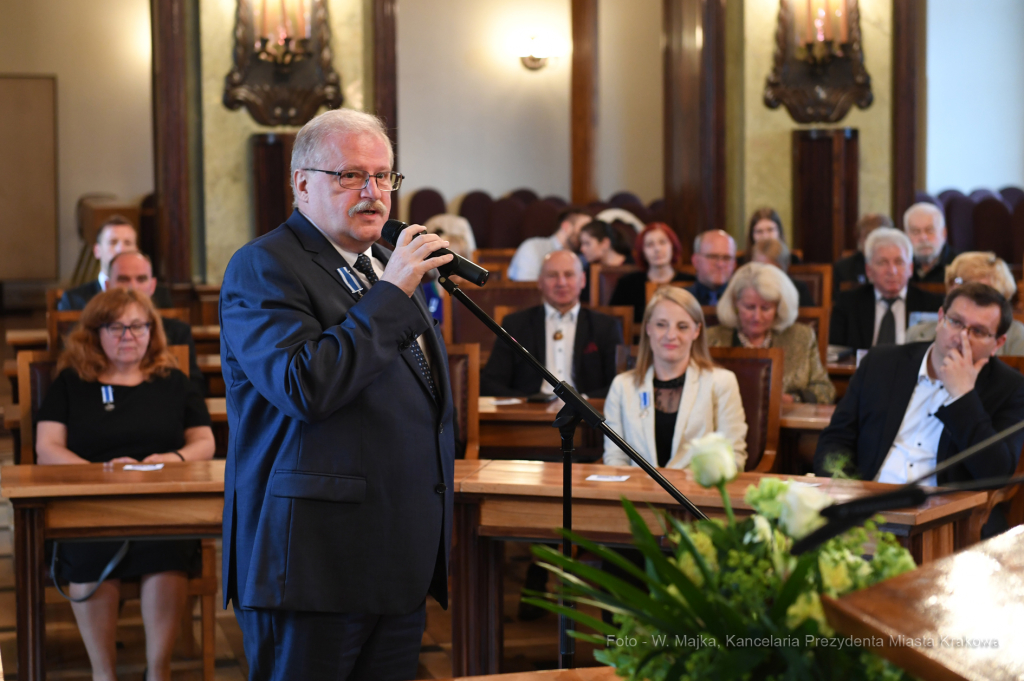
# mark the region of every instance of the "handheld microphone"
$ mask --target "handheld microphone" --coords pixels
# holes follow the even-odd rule
[[[453,260],[448,263],[437,268],[443,276],[457,275],[481,287],[487,282],[489,275],[487,270],[467,259],[460,256],[445,248],[440,248],[432,253],[432,258],[448,254],[453,255]],[[384,225],[382,231],[382,237],[393,245],[397,244],[401,232],[409,225],[398,220],[390,219]]]

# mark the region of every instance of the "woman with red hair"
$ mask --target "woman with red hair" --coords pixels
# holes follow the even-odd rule
[[[641,322],[646,306],[646,286],[648,281],[664,284],[693,281],[693,277],[679,272],[676,268],[682,257],[682,246],[677,236],[666,223],[656,222],[648,225],[637,237],[634,243],[634,260],[643,271],[628,274],[619,279],[610,299],[610,306],[629,305],[634,307],[636,321]]]
[[[69,335],[57,365],[58,374],[46,394],[38,413],[36,448],[40,465],[153,463],[172,466],[181,462],[211,459],[216,448],[204,400],[168,350],[161,319],[149,298],[144,293],[116,288],[96,295],[86,306],[76,329]],[[140,577],[141,614],[146,633],[147,681],[170,680],[170,658],[187,600],[187,573],[199,548],[196,540],[62,542],[53,546],[55,579],[70,581],[69,597],[90,660],[94,680],[116,679],[116,638],[121,578]]]

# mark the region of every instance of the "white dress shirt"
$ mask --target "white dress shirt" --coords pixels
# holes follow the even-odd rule
[[[564,249],[563,244],[553,235],[549,237],[534,237],[524,240],[516,251],[509,265],[508,272],[509,279],[515,281],[538,281],[543,261],[546,255],[552,252]]]
[[[898,293],[898,300],[894,301],[891,307],[895,320],[895,341],[898,346],[906,343],[906,306],[907,286]],[[874,293],[876,299],[874,329],[872,347],[876,344],[882,319],[889,307],[876,287]]]
[[[941,407],[955,402],[939,379],[933,381],[928,375],[928,364],[934,344],[926,353],[920,367],[916,386],[893,444],[875,479],[878,482],[898,484],[906,483],[933,469],[937,462],[937,452],[944,425],[934,414]],[[938,481],[934,475],[922,481],[923,485],[936,486]]]
[[[380,280],[384,272],[384,265],[372,253],[372,246],[368,248],[362,253],[357,253],[346,250],[307,216],[302,215],[321,233],[343,258],[366,289],[368,291],[370,284],[364,274],[355,268],[354,264],[359,255],[366,255],[370,260],[372,269]],[[420,334],[417,338],[417,342],[430,369],[437,383],[437,378],[430,352],[424,338],[424,334]]]
[[[548,303],[544,303],[545,321],[545,364],[547,369],[561,381],[565,381],[575,387],[572,375],[574,344],[579,310],[582,306],[578,303],[564,314],[560,313]],[[543,381],[541,391],[549,394],[553,394],[553,388]]]
[[[102,291],[107,291],[107,282],[109,281],[109,277],[102,269],[98,274],[97,279]]]

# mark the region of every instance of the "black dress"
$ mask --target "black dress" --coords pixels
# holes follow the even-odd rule
[[[154,376],[152,380],[133,386],[105,386],[97,381],[88,382],[81,380],[74,369],[63,370],[49,388],[36,420],[61,422],[67,426],[67,448],[87,461],[98,463],[125,456],[141,460],[151,454],[178,450],[185,445],[185,429],[210,425],[210,418],[204,401],[197,389],[181,371],[173,370],[165,377]],[[109,578],[126,578],[173,570],[188,571],[197,555],[198,542],[194,540],[132,541],[128,552]],[[61,578],[76,583],[95,582],[123,541],[60,543],[58,559]],[[108,410],[104,403],[104,393],[111,397],[107,387],[112,388],[113,408]]]
[[[634,307],[634,316],[635,322],[641,322],[646,305],[646,284],[648,280],[646,271],[639,271],[622,276],[618,280],[609,302],[610,306],[623,306],[630,305]],[[694,281],[693,277],[677,271],[671,281],[676,282],[687,282]]]

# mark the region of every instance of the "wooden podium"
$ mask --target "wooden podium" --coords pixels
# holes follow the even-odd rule
[[[1020,679],[1024,663],[1024,526],[1017,526],[1008,532],[965,550],[837,600],[822,596],[822,603],[829,622],[840,634],[867,639],[863,645],[919,678],[933,680],[971,680]]]

